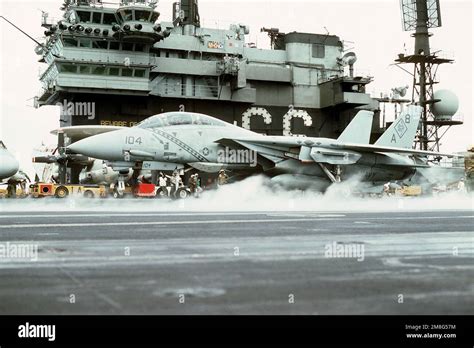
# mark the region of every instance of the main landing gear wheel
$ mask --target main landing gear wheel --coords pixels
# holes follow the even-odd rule
[[[91,191],[89,190],[84,192],[84,197],[87,198],[94,198],[94,193]]]
[[[176,198],[180,199],[184,199],[188,198],[189,194],[189,192],[185,189],[179,189],[176,193]]]

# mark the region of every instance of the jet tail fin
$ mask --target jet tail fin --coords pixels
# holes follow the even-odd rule
[[[341,142],[363,144],[369,144],[373,118],[373,112],[362,110],[357,113],[357,114],[345,129],[342,133],[337,140]]]
[[[401,115],[379,138],[374,145],[386,147],[394,147],[411,149],[419,126],[422,110],[421,106],[410,105],[403,111]]]

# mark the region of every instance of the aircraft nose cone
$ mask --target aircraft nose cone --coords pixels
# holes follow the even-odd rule
[[[19,164],[17,160],[11,156],[9,155],[0,155],[0,179],[4,179],[12,176],[17,172],[19,168]]]
[[[125,130],[119,130],[93,136],[87,138],[74,143],[66,147],[72,152],[94,158],[113,161],[119,161],[124,159],[123,149],[125,138],[124,134]]]

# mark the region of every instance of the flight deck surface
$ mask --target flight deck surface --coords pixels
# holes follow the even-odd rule
[[[89,207],[86,211],[81,204],[52,211],[37,201],[12,204],[7,210],[3,201],[0,211],[0,243],[37,245],[37,259],[32,261],[4,256],[0,261],[0,312],[4,314],[451,314],[473,314],[474,240],[472,207],[414,211],[390,208],[405,204],[394,201],[381,210],[367,212],[350,210],[314,211],[223,211],[187,212],[183,209],[174,212],[153,210],[154,203],[126,201],[108,201],[112,209],[100,201],[87,203]],[[347,245],[359,248],[353,255],[339,254],[329,249]],[[28,205],[28,211],[20,211],[16,208],[22,204]]]

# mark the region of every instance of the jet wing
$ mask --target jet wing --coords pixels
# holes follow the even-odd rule
[[[374,145],[350,144],[344,143],[346,144],[334,144],[331,148],[343,149],[357,151],[362,152],[385,153],[393,153],[410,155],[429,156],[456,157],[463,157],[462,155],[449,153],[441,153],[437,152],[420,150],[410,149],[391,147],[378,146]]]
[[[263,140],[259,138],[241,139],[221,139],[216,142],[222,145],[230,147],[234,149],[248,149],[257,152],[258,155],[268,159],[273,162],[277,162],[281,160],[286,157],[292,157],[287,155],[290,153],[292,149],[297,149],[296,155],[297,154],[301,145],[296,144],[296,142],[288,142],[280,141],[280,139],[274,140],[266,137],[265,136]]]
[[[62,132],[70,139],[72,144],[73,143],[88,137],[100,134],[118,130],[126,128],[127,127],[109,126],[71,126],[69,127],[64,127],[51,131],[51,134],[56,135],[60,132]]]
[[[258,162],[262,164],[263,160],[272,164],[276,164],[289,158],[297,159],[303,162],[313,162],[344,165],[348,165],[356,163],[364,152],[383,154],[387,155],[392,154],[402,155],[425,156],[462,157],[461,155],[448,153],[442,153],[410,149],[372,145],[343,143],[333,142],[329,145],[322,145],[315,140],[310,138],[266,137],[262,137],[235,139],[221,139],[216,142],[233,148],[245,148],[257,152],[258,156]],[[393,161],[393,165],[415,167],[427,167],[426,164],[403,163],[399,161]]]
[[[215,142],[233,149],[247,149],[257,153],[257,162],[266,170],[272,167],[276,164],[286,159],[292,155],[297,157],[297,154],[290,154],[291,148],[295,148],[299,151],[299,146],[294,143],[289,144],[279,141],[272,140],[271,137],[262,137],[264,136],[256,138],[240,139],[231,139],[223,138]],[[261,138],[265,138],[263,142]]]
[[[254,137],[233,139],[221,139],[215,142],[225,145],[226,142],[235,142],[251,144],[265,146],[273,148],[283,149],[282,150],[294,147],[306,146],[310,146],[315,143],[310,138],[298,137],[269,136],[258,136]]]
[[[271,151],[284,152],[288,151],[293,148],[298,148],[302,146],[308,146],[308,140],[306,142],[302,140],[304,138],[293,137],[295,138],[283,137],[261,136],[260,137],[250,138],[245,138],[231,139],[225,138],[215,141],[222,145],[231,147],[236,148],[242,148],[257,147],[262,149],[262,151]],[[310,141],[309,143],[312,144],[315,142]]]
[[[309,138],[271,137],[255,137],[257,138],[227,139],[223,139],[216,141],[220,144],[234,148],[245,148],[254,151],[258,154],[258,162],[263,165],[265,161],[275,164],[290,159],[298,160],[305,163],[314,162],[345,165],[355,163],[360,159],[361,155],[356,152],[341,148],[330,148],[321,144],[318,140]]]

